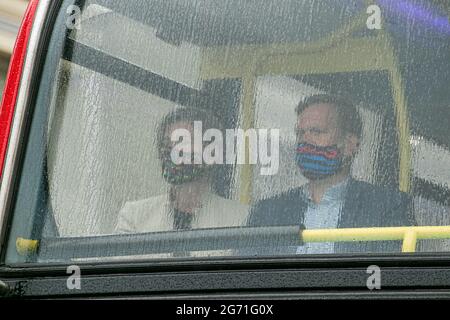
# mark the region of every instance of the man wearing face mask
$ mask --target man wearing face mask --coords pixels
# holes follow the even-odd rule
[[[168,185],[168,192],[149,198],[137,201],[127,202],[120,212],[116,229],[117,233],[128,233],[151,232],[178,230],[186,230],[200,228],[228,227],[245,225],[248,214],[248,206],[235,201],[223,198],[213,192],[213,176],[215,165],[208,165],[203,163],[197,164],[192,161],[188,163],[175,163],[172,158],[172,152],[177,152],[177,148],[186,142],[180,141],[174,141],[173,136],[174,131],[190,133],[192,148],[189,156],[193,160],[195,153],[201,153],[203,140],[194,142],[194,122],[201,122],[203,132],[211,128],[222,129],[218,119],[204,110],[191,108],[182,108],[169,113],[164,117],[157,130],[157,144],[158,154],[161,165],[161,176]]]
[[[252,208],[248,223],[251,226],[267,226],[300,225],[307,229],[324,229],[405,226],[416,225],[410,213],[410,197],[393,189],[375,186],[361,181],[354,180],[350,175],[352,162],[358,150],[361,136],[362,124],[357,109],[351,102],[339,97],[322,94],[309,97],[296,107],[297,119],[296,129],[297,141],[295,153],[295,160],[300,171],[309,180],[305,186],[291,190],[278,196],[260,201]],[[377,241],[372,242],[307,243],[296,248],[273,248],[279,254],[300,254],[388,252],[399,252],[402,244],[398,241]]]

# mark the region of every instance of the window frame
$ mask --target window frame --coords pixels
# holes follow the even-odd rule
[[[37,46],[29,49],[28,55],[35,55],[31,62],[27,57],[29,77],[22,77],[20,90],[26,92],[26,99],[18,102],[13,120],[17,122],[20,115],[17,110],[22,107],[26,116],[20,119],[20,139],[9,141],[8,154],[13,147],[18,150],[12,166],[4,169],[13,171],[12,180],[1,188],[7,195],[5,214],[5,220],[2,226],[2,246],[0,272],[0,277],[12,290],[10,297],[38,298],[51,297],[69,298],[78,296],[87,297],[130,297],[143,296],[152,298],[183,297],[247,298],[268,297],[309,298],[313,297],[328,298],[430,298],[449,297],[445,290],[450,289],[450,254],[425,253],[415,254],[387,254],[372,256],[355,254],[348,256],[330,256],[310,255],[306,257],[238,258],[234,257],[171,261],[166,261],[89,263],[81,265],[82,283],[81,290],[70,290],[66,288],[67,274],[65,265],[20,264],[12,266],[5,265],[7,231],[11,226],[14,201],[17,195],[18,182],[21,177],[24,153],[39,89],[48,47],[54,24],[64,0],[53,1],[41,0],[38,9],[39,19],[46,19],[42,25],[34,23],[31,42],[36,41]],[[366,267],[376,264],[382,269],[382,290],[371,292],[366,285],[368,276]],[[190,277],[192,281],[185,281],[186,277]]]

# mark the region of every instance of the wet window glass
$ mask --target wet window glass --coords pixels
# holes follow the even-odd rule
[[[5,83],[5,81],[8,65],[8,59],[3,59],[1,56],[0,59],[0,99],[1,99]]]
[[[450,36],[449,7],[443,2],[427,0],[332,1],[156,0],[88,0],[65,2],[60,11],[43,73],[50,81],[41,84],[24,159],[9,238],[7,262],[56,262],[119,259],[184,259],[200,257],[225,257],[339,254],[369,254],[413,252],[446,252],[450,250],[450,126]]]

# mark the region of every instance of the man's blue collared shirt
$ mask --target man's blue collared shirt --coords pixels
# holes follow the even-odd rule
[[[319,204],[314,203],[310,196],[308,187],[303,188],[303,195],[308,205],[307,209],[305,213],[303,223],[306,229],[330,229],[337,228],[343,206],[347,184],[349,179],[346,179],[338,184],[329,188],[324,194]],[[297,248],[297,254],[319,254],[334,253],[334,243],[306,243],[302,246]]]

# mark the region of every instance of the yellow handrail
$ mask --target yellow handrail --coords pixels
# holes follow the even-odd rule
[[[19,236],[16,240],[16,248],[17,252],[21,255],[25,255],[35,253],[37,252],[39,245],[39,240],[26,239]]]
[[[419,226],[415,227],[391,227],[369,228],[355,228],[333,229],[302,230],[301,235],[304,242],[337,242],[360,241],[372,241],[395,240],[403,240],[402,252],[415,252],[416,248],[416,241],[426,239],[450,239],[450,226]]]
[[[417,240],[432,239],[450,239],[450,226],[418,226],[414,227],[386,227],[364,228],[321,229],[309,230],[301,230],[300,236],[304,243],[313,242],[340,242],[363,241],[376,241],[403,240],[402,252],[407,253],[411,253],[416,251],[416,244]],[[17,238],[16,245],[18,253],[24,255],[31,253],[36,253],[39,245],[39,241],[21,238]]]

